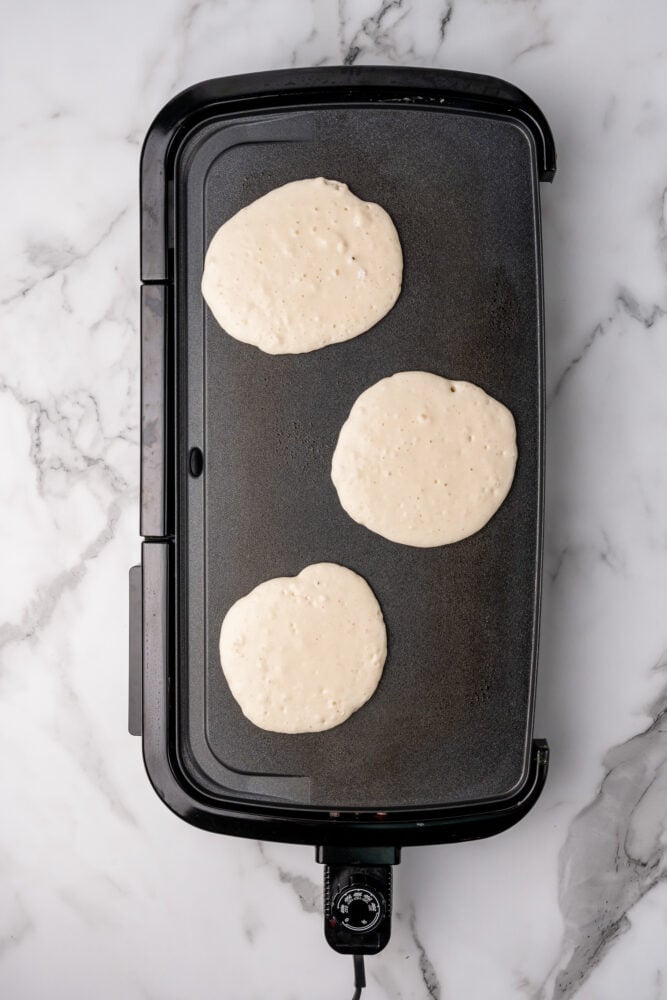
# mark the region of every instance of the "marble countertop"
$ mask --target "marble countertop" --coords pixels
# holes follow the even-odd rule
[[[143,134],[158,108],[183,87],[209,77],[290,65],[388,63],[442,66],[498,75],[525,89],[543,108],[554,130],[560,160],[554,184],[542,185],[547,325],[548,433],[545,574],[536,736],[548,738],[553,755],[547,788],[536,808],[517,828],[490,841],[406,850],[397,875],[394,936],[386,952],[368,962],[368,999],[509,1000],[658,1000],[667,996],[667,447],[667,7],[658,0],[623,3],[604,0],[358,0],[209,0],[27,3],[5,10],[0,44],[4,102],[0,123],[2,214],[0,401],[1,504],[0,647],[0,996],[9,1000],[239,1000],[337,998],[352,994],[351,963],[329,951],[322,937],[320,877],[311,849],[240,841],[203,833],[172,817],[148,786],[138,741],[127,735],[127,568],[138,561],[138,157]]]

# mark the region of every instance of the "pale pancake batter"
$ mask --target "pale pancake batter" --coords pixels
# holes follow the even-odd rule
[[[358,199],[344,183],[319,178],[296,181],[275,189],[238,212],[217,231],[207,251],[201,291],[214,317],[229,335],[271,354],[290,354],[306,352],[351,339],[372,327],[391,310],[401,290],[402,255],[398,234],[390,217],[381,206]]]
[[[262,729],[284,733],[299,733],[326,730],[343,722],[372,696],[380,680],[387,652],[386,630],[380,606],[366,581],[350,569],[331,563],[309,565],[295,577],[275,578],[264,582],[234,604],[224,617],[220,637],[220,654],[223,671],[233,695],[248,719]]]
[[[479,531],[501,506],[512,484],[517,458],[515,423],[510,410],[472,383],[451,380],[426,372],[413,371],[395,374],[376,383],[359,396],[341,430],[332,463],[332,478],[343,508],[356,521],[392,541],[419,547],[437,546],[455,542]]]

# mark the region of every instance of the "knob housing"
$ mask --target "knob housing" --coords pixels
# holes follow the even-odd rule
[[[389,941],[391,930],[392,868],[388,865],[369,866],[347,865],[326,865],[324,879],[324,902],[325,936],[332,949],[344,954],[375,954],[382,950]]]

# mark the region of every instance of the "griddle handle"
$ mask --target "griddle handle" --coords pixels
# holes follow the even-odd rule
[[[129,573],[129,667],[128,690],[128,729],[130,734],[136,736],[142,736],[143,686],[143,599],[142,590],[143,586],[142,565],[132,566]]]
[[[166,322],[168,289],[164,284],[142,285],[141,292],[141,445],[140,534],[145,537],[165,537],[168,533],[167,489],[166,402]]]

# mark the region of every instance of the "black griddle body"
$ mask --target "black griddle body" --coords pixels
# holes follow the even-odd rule
[[[141,164],[141,303],[142,385],[141,502],[142,563],[130,574],[130,731],[141,736],[146,769],[157,794],[178,816],[201,828],[230,835],[316,845],[322,862],[336,865],[395,864],[402,846],[468,840],[500,833],[525,816],[540,795],[548,768],[548,746],[532,736],[539,622],[542,538],[543,421],[543,317],[538,182],[553,179],[556,155],[549,127],[534,103],[514,87],[493,78],[436,70],[375,67],[337,67],[274,72],[209,81],[187,90],[164,107],[146,135]],[[327,147],[318,130],[320,120],[338,144],[360,120],[359,144],[367,123],[378,133],[377,145],[362,152],[369,178],[388,114],[396,113],[403,145],[395,160],[398,172],[425,130],[447,120],[472,124],[473,132],[448,132],[443,141],[475,157],[475,124],[513,125],[507,156],[525,157],[522,144],[529,144],[535,175],[517,180],[533,203],[533,222],[489,217],[490,240],[480,244],[475,306],[468,306],[469,288],[446,292],[458,304],[459,346],[429,345],[429,313],[406,347],[400,340],[400,301],[391,317],[354,342],[285,361],[268,357],[221,334],[207,346],[207,316],[194,291],[206,242],[222,220],[207,208],[200,216],[181,179],[212,186],[212,198],[228,195],[224,156],[241,158],[232,166],[239,178],[226,216],[272,187],[309,174],[311,150]],[[277,565],[263,555],[272,544],[255,525],[236,527],[247,503],[250,519],[258,515],[239,487],[229,501],[210,441],[217,433],[215,453],[231,456],[236,476],[242,467],[221,430],[248,403],[243,394],[252,379],[265,379],[266,428],[278,420],[279,393],[272,375],[321,397],[322,366],[334,365],[334,387],[353,369],[357,376],[322,418],[334,427],[362,387],[379,378],[378,351],[390,373],[403,367],[426,368],[480,383],[516,412],[522,461],[505,513],[471,540],[430,553],[393,546],[338,514],[331,496],[320,513],[315,500],[308,518],[329,521],[332,540],[316,558],[306,558],[321,527],[289,521],[289,512],[277,511]],[[401,637],[389,613],[392,583],[406,559],[413,591],[423,556],[429,594],[440,579],[447,594],[447,573],[456,571],[475,588],[467,625],[479,618],[478,666],[486,682],[475,688],[475,664],[463,669],[439,713],[449,723],[472,727],[463,741],[451,743],[451,771],[440,799],[434,797],[448,758],[421,766],[433,747],[413,748],[414,790],[396,760],[397,779],[380,781],[378,796],[372,792],[381,757],[368,769],[353,764],[364,731],[377,743],[382,719],[370,716],[351,744],[334,743],[330,765],[320,743],[297,738],[295,751],[243,729],[247,721],[234,717],[210,640],[229,604],[267,576],[296,573],[306,562],[330,559],[350,565],[378,589],[390,632],[390,649],[400,650]],[[295,461],[305,491],[327,486],[316,439],[301,430],[269,453],[253,457],[253,465],[277,477]],[[338,149],[329,175],[349,182],[355,194],[384,204],[395,219],[401,210],[385,203],[397,174],[386,173],[387,190],[374,200],[374,183],[334,165],[354,158],[354,151]],[[423,290],[409,285],[415,257],[433,255],[433,240],[409,239],[408,223],[398,221],[406,265],[405,309],[426,299]],[[494,594],[514,622],[507,662],[484,667],[502,618],[494,615]],[[423,652],[424,683],[439,684],[429,660],[443,623],[455,632],[456,622],[430,604],[435,633]],[[496,195],[479,176],[455,195],[465,206],[480,183],[490,202]],[[288,142],[279,137],[295,122],[294,166],[281,167]],[[484,342],[490,332],[503,338],[493,364]],[[494,265],[504,232],[508,233],[507,266]],[[346,763],[355,777],[348,792],[338,777]],[[410,691],[410,678],[390,695],[394,703]],[[207,143],[220,180],[205,165]],[[237,133],[220,144],[220,127]],[[455,226],[447,252],[453,254],[458,238]],[[478,260],[474,242],[463,252]],[[461,687],[469,700],[455,707]],[[335,548],[349,530],[348,548]],[[213,564],[223,547],[222,570]]]

